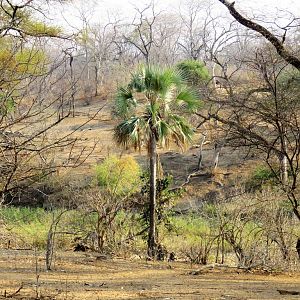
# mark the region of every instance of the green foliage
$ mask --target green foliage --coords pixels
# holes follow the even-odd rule
[[[207,264],[211,260],[216,258],[211,254],[215,252],[217,245],[217,239],[216,239],[218,232],[216,227],[206,218],[202,217],[195,213],[190,214],[171,216],[170,221],[173,230],[160,235],[164,236],[162,242],[168,250],[174,252],[177,256],[182,255],[185,259],[188,258],[192,262],[196,263]]]
[[[41,50],[38,45],[33,39],[26,39],[29,37],[48,37],[59,36],[61,29],[56,26],[52,26],[36,19],[37,13],[38,10],[31,4],[26,4],[20,6],[16,4],[10,3],[1,5],[0,14],[0,80],[1,84],[0,87],[2,91],[6,90],[10,91],[13,89],[17,91],[16,84],[20,83],[25,76],[32,75],[42,75],[46,70],[47,57],[44,51]],[[9,105],[12,103],[9,100]]]
[[[17,9],[14,13],[14,11],[12,6],[7,4],[1,4],[0,15],[1,24],[2,26],[7,23],[10,23],[11,21],[12,16],[15,14],[15,20],[17,20],[19,21],[19,25],[23,22],[28,20],[31,16],[31,14],[29,10],[25,8],[21,9]],[[17,24],[15,26],[17,29]]]
[[[300,77],[300,71],[295,69],[290,69],[292,70],[285,70],[278,76],[277,80],[277,84],[282,88],[286,89],[293,88],[297,88],[299,91]]]
[[[262,183],[267,181],[275,177],[275,175],[269,168],[262,166],[260,166],[256,168],[253,174],[253,179],[258,181],[262,182]]]
[[[20,207],[7,207],[1,209],[1,217],[6,221],[11,224],[19,222],[21,223],[38,222],[44,219],[45,219],[45,210],[38,208],[32,209],[34,208]]]
[[[172,191],[170,188],[173,182],[173,178],[170,174],[166,176],[156,180],[156,194],[157,196],[156,211],[158,223],[164,226],[170,230],[172,230],[170,220],[172,214],[171,209],[174,205],[176,201],[182,194],[182,190],[178,190]],[[146,199],[149,199],[150,187],[149,182],[150,176],[149,172],[144,172],[141,177],[143,185],[142,184],[141,194],[145,199],[145,200],[142,204],[141,209],[141,215],[140,219],[144,227],[149,227],[149,203]]]
[[[132,76],[131,80],[127,86],[119,88],[116,97],[114,110],[116,115],[124,120],[115,128],[114,136],[117,143],[126,147],[131,146],[135,148],[140,148],[143,146],[147,146],[150,139],[151,133],[155,133],[157,143],[164,147],[169,145],[169,141],[176,141],[181,147],[191,141],[194,132],[182,114],[194,111],[199,107],[200,102],[193,91],[185,85],[180,73],[173,69],[162,69],[152,66],[150,67],[141,67]]]
[[[18,6],[8,5],[2,4],[0,11],[0,24],[1,28],[9,29],[16,32],[23,37],[28,36],[38,37],[41,36],[58,36],[61,32],[61,28],[57,26],[52,26],[45,23],[37,20],[34,15],[36,11],[33,7],[24,5],[24,7]]]
[[[56,26],[52,26],[45,24],[45,23],[33,20],[28,20],[23,24],[23,28],[22,28],[26,34],[33,36],[43,36],[56,37],[60,35],[62,31],[60,27]]]
[[[76,37],[76,41],[80,44],[86,45],[88,43],[89,39],[90,39],[88,30],[87,29],[82,29],[77,35]]]
[[[245,183],[246,185],[246,189],[250,191],[254,191],[258,189],[260,189],[265,185],[274,185],[279,172],[279,169],[276,174],[268,167],[264,165],[258,165],[254,170],[247,179]]]
[[[170,220],[175,232],[179,235],[183,235],[188,238],[191,239],[196,239],[202,235],[202,234],[206,234],[210,232],[210,228],[209,223],[206,219],[195,214],[188,214],[190,215],[180,216],[173,216]]]
[[[107,189],[111,193],[118,195],[126,195],[131,194],[135,192],[139,189],[140,175],[140,168],[138,164],[133,157],[129,156],[119,158],[115,156],[109,156],[100,164],[95,167],[95,171],[97,180],[97,184],[101,187]]]
[[[276,108],[280,113],[285,114],[294,114],[294,112],[299,111],[300,107],[300,103],[299,99],[300,95],[300,71],[292,69],[286,69],[281,72],[276,81],[277,94],[280,99],[278,102],[278,107]]]
[[[15,102],[13,98],[14,97],[8,97],[3,93],[0,92],[0,116],[6,116],[8,114],[13,112],[15,108]]]
[[[45,247],[47,234],[50,222],[51,222],[51,215],[42,209],[38,208],[28,208],[24,207],[20,208],[10,207],[0,209],[1,218],[4,222],[11,233],[18,242],[24,244],[24,246],[43,248]]]
[[[16,66],[16,71],[20,73],[24,73],[34,75],[39,75],[45,71],[45,64],[47,60],[47,58],[45,52],[40,50],[28,49],[24,49],[16,53],[14,57]]]
[[[48,61],[47,56],[45,52],[39,49],[32,47],[31,48],[24,46],[16,47],[13,40],[10,39],[0,38],[0,42],[2,42],[0,48],[0,66],[2,83],[1,85],[2,89],[9,89],[10,84],[14,84],[21,79],[23,75],[39,75],[43,74],[46,70],[46,65]]]
[[[133,73],[131,84],[130,82],[129,87],[135,90],[140,93],[145,93],[149,92],[164,99],[170,95],[166,95],[170,92],[170,86],[176,87],[182,83],[182,79],[180,76],[180,74],[173,69],[168,68],[162,69],[156,66],[145,67],[141,66],[139,70],[134,74]]]
[[[185,60],[177,64],[177,69],[183,74],[183,78],[188,81],[191,85],[196,86],[200,84],[201,83],[206,83],[210,80],[210,75],[208,70],[202,62],[194,60]]]
[[[42,208],[15,207],[11,206],[12,207],[2,207],[0,210],[0,219],[5,225],[9,237],[7,237],[11,242],[11,246],[16,248],[29,247],[31,248],[36,247],[39,249],[46,249],[47,235],[54,216],[62,212],[60,210],[46,211]],[[65,228],[62,230],[57,231],[65,231],[66,227],[71,230],[74,228],[69,227],[71,218],[78,225],[82,219],[82,215],[77,211],[68,211],[62,218],[60,222],[61,228]],[[56,239],[56,246],[60,248],[69,248],[72,242],[72,235],[67,235],[57,234]]]
[[[133,112],[136,107],[137,103],[132,93],[132,90],[126,87],[120,87],[117,92],[115,100],[114,113],[114,114],[122,117],[127,118],[131,117],[131,112]]]
[[[202,214],[208,218],[213,219],[215,219],[217,217],[218,213],[218,209],[216,205],[211,203],[204,203],[202,209]]]

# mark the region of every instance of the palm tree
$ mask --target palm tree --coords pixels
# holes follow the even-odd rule
[[[186,120],[182,115],[186,112],[191,112],[198,106],[199,102],[193,92],[184,84],[184,80],[179,72],[172,69],[161,69],[157,67],[149,66],[139,68],[137,72],[133,74],[129,83],[126,87],[119,88],[116,96],[115,107],[115,113],[123,120],[114,128],[114,136],[117,143],[126,147],[132,146],[136,149],[141,149],[144,145],[148,150],[150,165],[150,182],[149,205],[150,213],[148,241],[148,254],[151,258],[155,258],[156,254],[156,183],[157,161],[157,146],[167,147],[172,141],[181,147],[192,140],[193,130]]]

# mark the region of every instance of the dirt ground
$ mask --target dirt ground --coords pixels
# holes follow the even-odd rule
[[[300,299],[300,295],[289,295],[300,291],[300,273],[286,274],[273,274],[251,273],[236,269],[216,268],[201,268],[197,266],[191,268],[190,264],[175,262],[148,262],[140,260],[106,259],[97,256],[91,253],[80,253],[66,252],[57,254],[53,271],[45,272],[43,253],[36,254],[32,251],[8,250],[0,250],[0,299],[38,299],[64,299],[174,299],[290,299]]]

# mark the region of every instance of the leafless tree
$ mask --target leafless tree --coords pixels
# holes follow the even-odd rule
[[[26,1],[24,5],[18,6],[11,5],[5,1],[1,1],[0,14],[6,16],[5,22],[7,30],[2,30],[1,40],[3,47],[1,51],[0,100],[0,169],[1,173],[0,188],[1,201],[9,201],[13,198],[20,196],[22,189],[31,186],[49,174],[57,171],[58,167],[78,166],[90,152],[84,145],[79,151],[76,145],[81,141],[72,135],[76,130],[64,133],[57,128],[65,119],[74,115],[74,107],[76,92],[76,84],[78,80],[73,71],[73,50],[70,46],[71,42],[65,42],[65,48],[61,47],[61,52],[47,51],[53,47],[52,41],[44,38],[52,37],[52,27],[44,27],[43,35],[36,29],[30,32],[24,30],[32,21],[29,16],[26,20],[21,12],[25,9],[35,10],[34,1]],[[13,34],[12,30],[17,32],[20,28],[20,34]],[[40,12],[38,6],[36,11]]]
[[[285,45],[284,40],[287,28],[285,28],[284,36],[280,39],[263,26],[242,16],[235,8],[234,3],[220,0],[228,9],[238,22],[262,35],[272,46],[266,45],[260,39],[259,46],[251,48],[252,57],[247,56],[239,60],[240,68],[235,71],[231,77],[224,74],[223,78],[227,82],[222,92],[226,91],[226,98],[222,97],[219,92],[217,101],[223,110],[223,115],[217,112],[212,112],[209,116],[227,126],[232,138],[236,140],[236,144],[251,147],[255,147],[264,153],[266,161],[277,177],[281,187],[285,190],[295,216],[300,220],[298,193],[297,189],[299,162],[299,120],[297,102],[294,98],[300,93],[297,87],[298,74],[291,69],[291,65],[299,70],[299,59],[294,54],[289,46]],[[248,76],[248,82],[243,89],[237,88],[236,74],[242,69],[253,74]],[[280,171],[278,173],[274,162],[275,157],[281,161]],[[272,51],[273,46],[277,52]],[[287,173],[290,173],[289,179]]]
[[[138,52],[142,55],[146,63],[149,64],[151,59],[150,54],[152,48],[154,44],[154,25],[158,15],[157,15],[155,11],[155,7],[153,2],[152,2],[143,9],[135,8],[136,12],[137,12],[135,17],[131,24],[132,29],[128,34],[124,34],[123,37],[125,42],[130,44],[135,47]],[[150,16],[148,15],[150,10]]]
[[[260,34],[274,46],[278,54],[289,64],[300,70],[300,59],[294,54],[292,50],[290,50],[285,44],[285,42],[287,31],[296,23],[294,22],[299,20],[299,17],[293,17],[291,21],[289,21],[287,25],[282,27],[283,34],[281,38],[278,37],[265,27],[261,25],[256,22],[251,20],[244,16],[236,10],[235,6],[235,2],[230,2],[226,0],[218,0],[223,4],[224,4],[230,13],[239,23],[248,28]]]

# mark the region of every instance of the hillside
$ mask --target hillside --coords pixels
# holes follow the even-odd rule
[[[213,171],[213,158],[214,154],[213,143],[206,143],[203,148],[203,160],[201,169],[198,172],[197,167],[199,155],[199,147],[200,133],[196,133],[194,139],[194,143],[189,145],[182,151],[174,145],[169,149],[159,149],[159,156],[164,175],[171,175],[173,178],[172,188],[184,186],[186,192],[177,204],[178,209],[183,210],[196,209],[201,206],[204,202],[220,199],[230,193],[230,188],[235,182],[237,178],[249,175],[249,170],[258,162],[252,157],[247,157],[243,150],[225,146],[221,150],[218,168]],[[144,169],[147,169],[148,159],[145,148],[140,152],[129,149],[125,149],[115,144],[113,137],[113,129],[117,122],[112,115],[112,110],[111,101],[106,102],[100,97],[94,97],[92,101],[87,105],[84,99],[77,100],[75,106],[75,117],[69,117],[56,127],[52,134],[55,138],[59,135],[65,135],[77,131],[71,135],[73,139],[80,139],[72,153],[80,153],[84,147],[94,150],[81,165],[75,169],[60,170],[62,174],[66,173],[72,178],[81,181],[86,182],[85,178],[93,176],[93,167],[110,154],[123,155],[130,155],[134,156]],[[67,152],[58,154],[62,157],[67,157],[69,154],[69,148]]]

